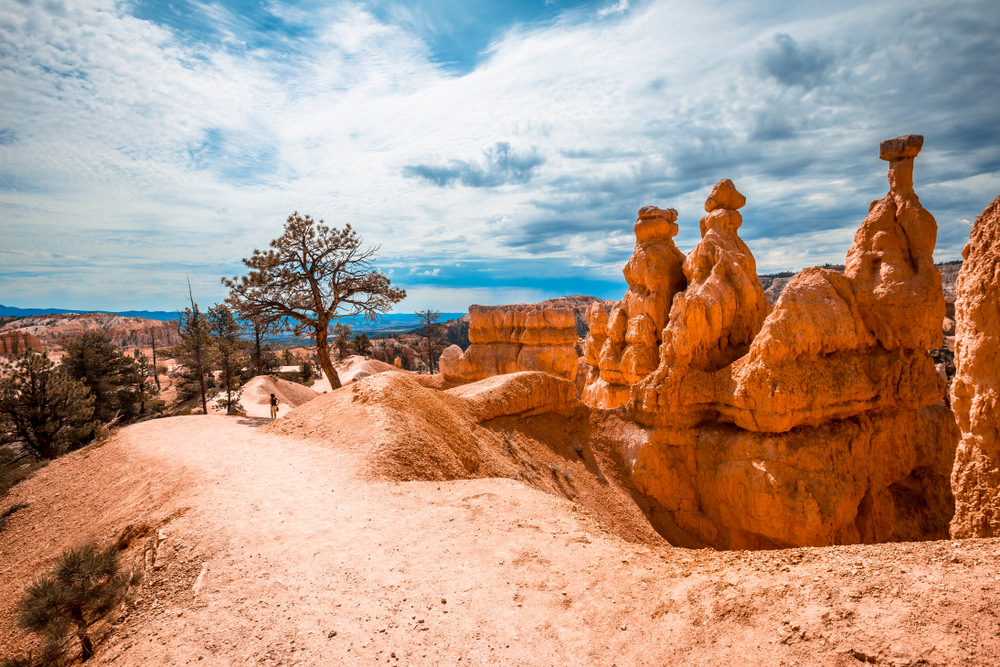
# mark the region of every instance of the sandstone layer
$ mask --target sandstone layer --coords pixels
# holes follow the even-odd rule
[[[181,342],[176,321],[162,321],[106,313],[64,314],[34,316],[14,321],[0,328],[0,334],[17,330],[27,332],[37,337],[47,349],[63,347],[77,340],[86,332],[101,332],[118,347],[139,349],[149,347],[154,339],[158,349],[176,345]]]
[[[488,377],[523,371],[544,371],[573,382],[577,375],[578,361],[575,345],[578,339],[573,311],[567,308],[552,308],[519,304],[506,306],[470,306],[469,347],[464,353],[456,344],[444,350],[438,362],[441,373],[447,382],[464,383],[474,382]]]
[[[684,256],[675,246],[673,238],[678,233],[677,210],[648,207],[640,209],[634,229],[637,238],[634,252],[623,272],[629,287],[622,301],[608,310],[603,303],[594,302],[587,313],[589,330],[584,346],[586,361],[594,369],[585,388],[585,400],[596,407],[613,408],[624,404],[630,398],[630,386],[640,381],[658,367],[662,332],[666,326],[674,295],[684,289],[686,280],[683,268]]]
[[[0,355],[4,356],[9,355],[20,354],[29,351],[40,353],[44,353],[44,348],[41,340],[36,336],[28,331],[20,330],[0,332]]]
[[[758,280],[752,255],[737,233],[741,220],[736,209],[746,201],[727,180],[719,183],[707,200],[701,241],[682,263],[688,286],[674,297],[659,349],[659,367],[631,388],[631,400],[623,410],[646,428],[646,436],[625,444],[635,486],[666,514],[659,524],[675,543],[740,549],[945,538],[954,507],[948,480],[959,435],[950,410],[940,405],[945,385],[927,351],[940,346],[944,303],[940,277],[932,259],[937,222],[921,205],[912,188],[912,165],[923,139],[908,135],[882,144],[881,157],[889,162],[890,193],[872,205],[848,252],[845,272],[817,267],[801,271],[786,284],[772,310]]]
[[[952,481],[957,509],[950,529],[954,538],[1000,537],[1000,196],[986,208],[973,227],[970,241],[963,252],[964,263],[958,279],[955,314],[956,334],[956,372],[951,388],[952,405],[963,436],[956,455]]]

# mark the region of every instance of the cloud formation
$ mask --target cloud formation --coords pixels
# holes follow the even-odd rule
[[[407,177],[424,179],[440,187],[451,185],[457,182],[468,187],[494,187],[507,184],[524,184],[531,180],[535,168],[544,163],[544,159],[532,151],[521,153],[512,150],[508,142],[497,142],[494,146],[484,151],[482,162],[467,162],[459,160],[451,160],[447,166],[426,164],[407,166],[403,167],[403,174]]]
[[[412,295],[403,306],[464,310],[458,299],[585,292],[616,298],[625,290],[621,271],[634,243],[632,228],[638,208],[651,204],[680,210],[678,245],[686,251],[696,243],[702,204],[714,181],[730,177],[748,197],[742,230],[764,273],[842,260],[869,203],[886,192],[885,165],[876,158],[878,141],[911,132],[927,136],[915,173],[917,192],[939,223],[937,259],[957,259],[973,219],[1000,190],[1000,41],[1000,18],[989,1],[846,3],[824,8],[776,1],[694,5],[670,0],[524,3],[379,1],[312,4],[277,2],[236,9],[216,2],[27,1],[0,5],[0,301],[15,306],[128,309],[179,307],[188,276],[206,301],[223,297],[217,278],[241,272],[240,259],[279,235],[285,217],[294,209],[339,226],[350,221],[369,243],[381,245],[381,266]]]

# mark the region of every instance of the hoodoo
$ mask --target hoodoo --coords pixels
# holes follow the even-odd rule
[[[963,251],[964,262],[958,280],[958,294],[955,308],[956,332],[956,375],[951,388],[952,404],[963,436],[956,455],[952,481],[957,511],[951,525],[952,538],[1000,537],[1000,196],[986,208],[974,224],[970,241]]]
[[[677,211],[649,206],[640,209],[634,229],[637,239],[633,255],[625,266],[624,275],[630,287],[621,303],[607,311],[602,303],[594,302],[587,313],[590,332],[584,345],[587,362],[593,369],[588,377],[584,400],[595,407],[614,408],[628,402],[632,387],[659,366],[659,350],[674,295],[684,289],[686,280],[682,267],[685,257],[675,246],[673,238],[678,232]]]
[[[742,549],[944,538],[955,507],[948,482],[959,436],[951,411],[940,403],[945,388],[926,350],[939,346],[944,308],[940,277],[932,259],[937,230],[933,216],[922,207],[912,187],[912,164],[923,138],[910,134],[881,144],[880,157],[889,162],[890,193],[872,205],[848,252],[846,274],[816,267],[799,273],[783,291],[772,311],[761,289],[752,253],[738,235],[744,198],[729,181],[720,181],[709,196],[701,222],[702,240],[682,263],[687,286],[674,296],[659,347],[659,367],[632,386],[625,413],[645,427],[646,441],[628,443],[625,453],[635,486],[651,500],[659,530],[676,543]],[[602,408],[588,385],[587,403]]]

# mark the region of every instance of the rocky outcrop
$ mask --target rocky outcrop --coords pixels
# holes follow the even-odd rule
[[[44,353],[44,349],[42,341],[35,335],[27,331],[14,329],[14,330],[0,332],[0,355],[5,356],[24,353],[24,352],[31,351],[38,353]]]
[[[577,376],[578,360],[575,345],[578,339],[573,311],[569,309],[547,308],[532,305],[519,304],[506,306],[471,306],[469,312],[471,319],[469,330],[470,347],[463,353],[460,347],[454,345],[444,350],[438,362],[441,373],[447,382],[470,383],[492,376],[525,371],[544,371],[573,382]]]
[[[952,403],[962,435],[956,456],[952,480],[956,504],[955,516],[951,526],[952,538],[1000,537],[1000,196],[986,208],[973,227],[970,241],[963,251],[964,263],[957,282],[957,296],[955,312],[956,332],[956,372],[951,388]]]
[[[685,288],[684,256],[675,246],[673,238],[678,233],[677,210],[651,207],[640,208],[634,228],[636,239],[635,251],[623,270],[629,288],[622,301],[609,309],[602,303],[592,303],[587,315],[590,330],[584,344],[585,357],[592,370],[586,386],[584,400],[595,407],[616,408],[630,399],[630,387],[643,379],[659,366],[659,351],[674,295]]]
[[[18,320],[0,328],[0,333],[17,329],[26,331],[38,337],[47,348],[63,347],[79,339],[86,332],[100,332],[116,345],[123,348],[134,348],[139,349],[150,346],[154,337],[158,348],[176,345],[181,342],[176,321],[161,321],[104,313],[87,313],[83,314],[70,313],[66,314],[34,316]]]
[[[954,506],[948,478],[959,436],[949,409],[939,404],[945,385],[926,350],[939,347],[944,306],[940,278],[932,260],[937,222],[920,204],[912,188],[912,165],[923,139],[909,136],[883,143],[880,156],[889,162],[890,193],[872,205],[848,253],[845,272],[817,267],[799,272],[784,288],[772,311],[758,280],[752,255],[737,233],[744,199],[728,181],[719,182],[708,199],[700,243],[682,263],[688,286],[674,297],[659,353],[659,367],[633,386],[625,413],[645,427],[646,437],[625,443],[624,452],[635,486],[670,518],[661,520],[664,533],[680,544],[735,548],[764,548],[945,537]]]

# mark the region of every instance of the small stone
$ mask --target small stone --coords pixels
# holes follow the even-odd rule
[[[622,631],[628,630],[627,629],[627,625],[623,624],[620,626]]]
[[[337,635],[337,631],[335,630],[331,630],[328,634],[328,638],[332,638],[336,636]]]
[[[442,604],[446,604],[447,602],[448,601],[444,598],[442,598],[441,601]]]

